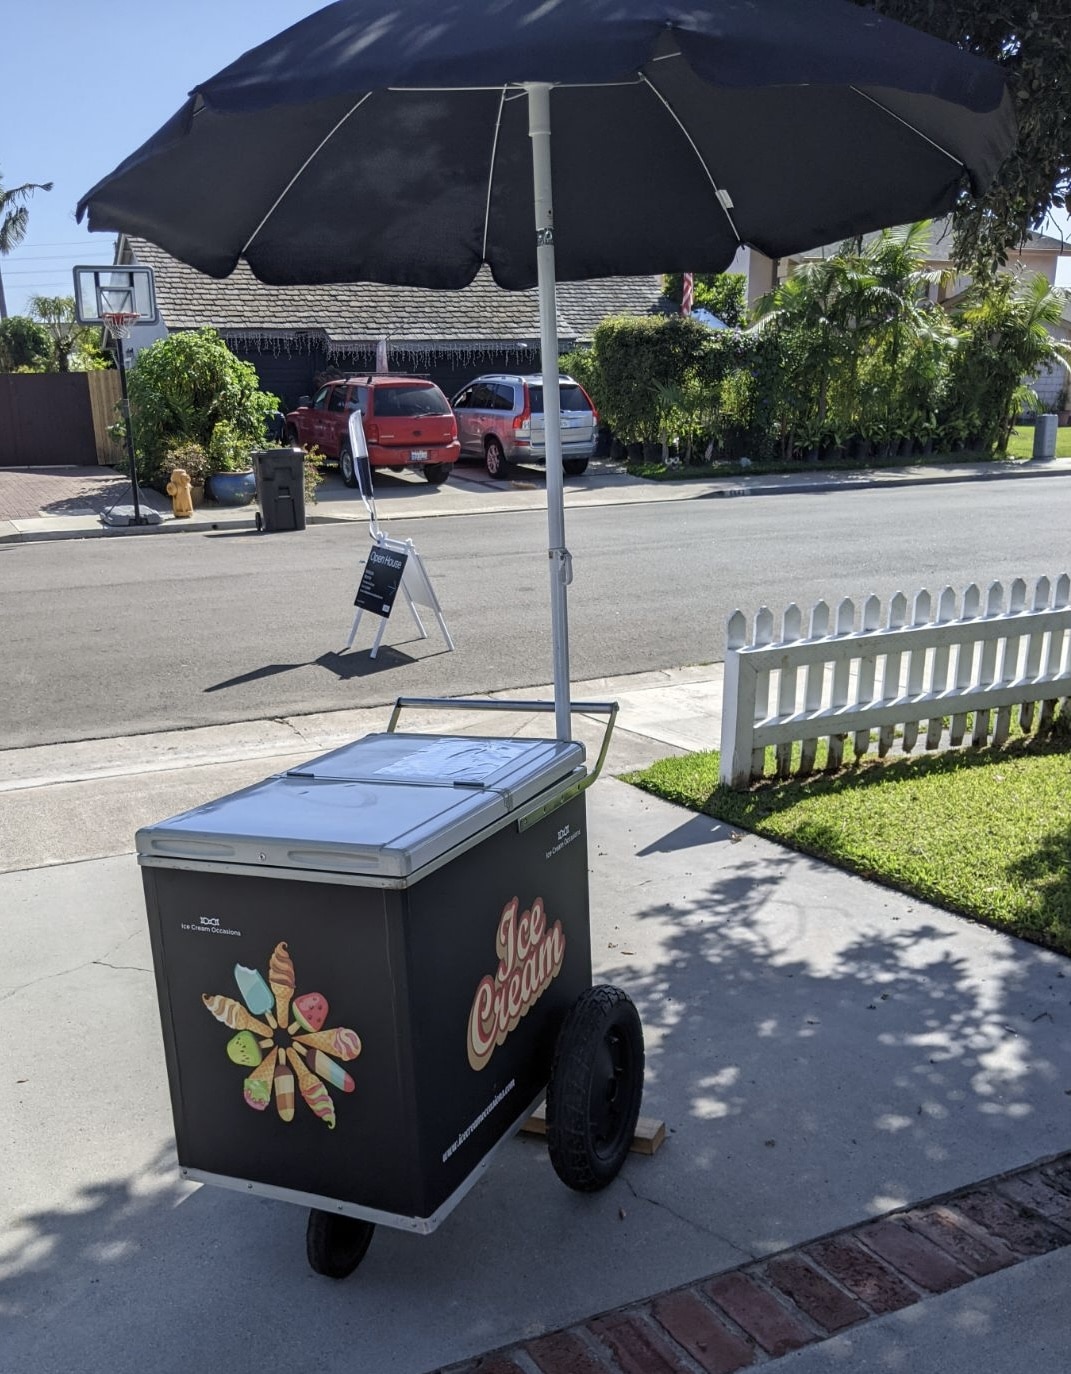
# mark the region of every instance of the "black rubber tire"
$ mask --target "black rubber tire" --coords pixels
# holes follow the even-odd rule
[[[492,478],[501,478],[506,475],[507,463],[504,451],[500,442],[496,437],[493,436],[487,439],[485,446],[485,466],[488,473]]]
[[[339,454],[339,467],[343,482],[349,488],[357,488],[358,482],[354,461],[348,440],[341,444]]]
[[[635,1005],[622,989],[602,984],[584,992],[567,1015],[557,1039],[546,1099],[546,1122],[550,1160],[561,1181],[576,1191],[593,1192],[606,1186],[618,1175],[631,1147],[642,1098],[644,1071],[643,1031]]]
[[[364,1220],[313,1208],[309,1213],[306,1236],[306,1247],[308,1263],[314,1272],[333,1279],[342,1279],[351,1274],[365,1257],[375,1230],[375,1224]]]
[[[573,476],[578,476],[583,474],[586,470],[590,461],[586,459],[563,459],[563,471],[566,475]]]
[[[452,464],[445,463],[441,464],[423,464],[423,475],[428,482],[433,485],[441,485],[447,480],[452,469]]]

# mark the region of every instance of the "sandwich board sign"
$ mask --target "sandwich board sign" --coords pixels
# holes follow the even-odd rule
[[[361,576],[354,602],[356,611],[344,652],[352,647],[363,614],[367,611],[380,619],[369,656],[375,658],[388,621],[399,593],[407,603],[421,638],[428,638],[427,632],[417,610],[418,605],[433,613],[451,652],[454,646],[424,564],[412,541],[392,538],[380,529],[376,515],[366,441],[359,411],[353,411],[349,421],[351,447],[361,495],[369,515],[369,529],[372,545]]]

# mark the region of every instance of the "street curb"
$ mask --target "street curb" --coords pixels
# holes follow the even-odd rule
[[[974,481],[1015,480],[1028,477],[1051,477],[1061,475],[1071,476],[1071,467],[1044,470],[1004,471],[949,475],[925,475],[917,477],[884,478],[876,477],[856,482],[833,479],[805,482],[793,482],[778,486],[758,489],[737,487],[700,494],[696,499],[718,499],[726,497],[746,497],[793,494],[826,493],[833,491],[857,491],[911,486],[948,485]]]
[[[436,1374],[695,1374],[726,1374],[771,1360],[1027,1260],[1071,1244],[1071,1152],[1066,1152],[883,1215],[746,1264],[589,1318],[580,1323],[441,1368]]]
[[[858,491],[901,487],[960,484],[964,482],[1014,480],[1031,477],[1071,476],[1071,464],[1014,470],[961,472],[948,475],[934,472],[912,476],[869,477],[860,481],[832,478],[802,481],[794,480],[773,486],[733,485],[716,490],[695,492],[689,499],[698,500],[789,495],[824,494],[835,491]],[[37,523],[33,518],[22,521],[0,520],[0,544],[46,542],[68,539],[189,532],[255,531],[255,514],[208,521],[203,519],[179,520],[168,518],[158,525],[108,527],[92,516],[70,517],[67,527],[44,529],[21,529],[17,526]],[[467,517],[501,512],[483,507],[477,510],[446,510],[409,514],[395,512],[388,517],[393,520]],[[366,523],[368,516],[362,512],[350,514],[306,514],[307,526]],[[571,509],[588,509],[592,507],[646,504],[642,501],[611,499],[587,503]],[[680,483],[652,483],[652,487],[680,489]],[[541,510],[545,507],[533,506],[522,510]],[[520,513],[507,508],[507,513]]]

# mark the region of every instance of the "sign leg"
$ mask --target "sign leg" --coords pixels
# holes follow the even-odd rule
[[[374,659],[377,656],[378,648],[382,639],[387,623],[387,618],[383,617],[380,621],[370,652],[370,657]]]
[[[348,651],[353,644],[362,615],[362,610],[358,609],[354,618],[349,636],[346,642],[343,652]]]

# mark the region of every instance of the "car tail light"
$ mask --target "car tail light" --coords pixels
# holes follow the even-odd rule
[[[372,423],[365,426],[365,435],[367,442],[375,444],[379,444],[380,440],[380,433],[378,424]]]
[[[579,388],[587,401],[591,409],[593,418],[593,424],[597,426],[598,424],[598,413],[591,398],[584,388],[581,385]]]
[[[512,426],[515,431],[528,430],[531,420],[531,412],[529,390],[527,384],[523,384],[523,408],[521,412],[515,416],[512,422]]]

